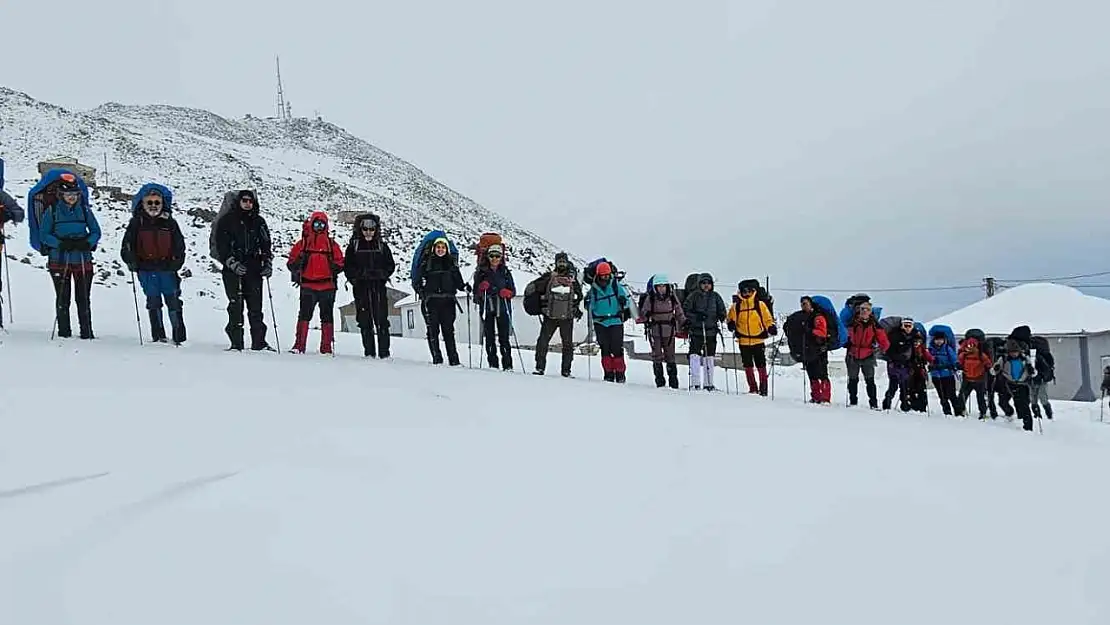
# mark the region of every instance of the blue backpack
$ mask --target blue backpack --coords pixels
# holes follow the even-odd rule
[[[141,208],[143,198],[152,191],[156,192],[162,195],[163,199],[163,209],[166,215],[172,214],[173,195],[169,188],[156,183],[145,183],[139,190],[137,194],[132,197],[132,215],[137,215]]]
[[[847,328],[841,318],[837,313],[836,309],[829,298],[825,296],[811,296],[813,302],[821,313],[825,316],[828,334],[828,338],[826,344],[828,350],[831,351],[842,348],[846,345],[848,338]]]
[[[455,265],[458,265],[459,254],[456,245],[447,235],[443,230],[433,230],[424,236],[424,237],[415,249],[410,269],[410,278],[413,288],[416,289],[419,285],[423,270],[426,265],[428,257],[432,254],[433,242],[439,238],[444,238],[448,240],[448,248],[449,254]]]
[[[88,211],[91,210],[87,185],[81,177],[70,171],[63,169],[52,169],[44,173],[41,179],[29,192],[27,197],[29,241],[32,248],[41,253],[46,254],[41,246],[40,229],[41,218],[44,212],[58,201],[57,187],[63,175],[70,174],[75,178],[82,195],[82,205],[87,218]]]

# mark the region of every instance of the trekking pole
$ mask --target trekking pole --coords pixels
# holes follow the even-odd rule
[[[508,315],[510,324],[510,332],[513,338],[522,370],[522,374],[527,372],[519,343],[519,339],[515,330],[515,325],[513,320],[512,307],[512,300],[508,300],[505,305],[508,311]]]
[[[1100,400],[1100,422],[1103,422],[1104,411],[1105,407],[1105,402],[1106,394],[1104,389]]]
[[[587,303],[587,314],[588,322],[586,342],[588,361],[588,380],[592,381],[592,359],[593,345],[591,337],[593,336],[592,311]]]
[[[271,315],[274,327],[274,334],[276,347],[279,354],[283,353],[282,352],[280,344],[280,340],[278,327],[272,294],[269,276],[266,279],[266,284],[268,295],[271,311]]]
[[[141,320],[138,303],[136,286],[137,278],[137,274],[133,271],[131,272],[132,278],[132,284],[134,307],[135,305],[136,319],[140,346],[143,346],[143,341],[141,324]]]
[[[10,324],[13,320],[12,303],[10,268],[10,261],[6,252],[2,250],[3,246],[2,242],[0,242],[0,252],[3,256],[4,270],[5,274],[4,283],[6,286],[4,293],[8,308],[8,320]]]
[[[468,295],[468,304],[466,309],[467,323],[468,354],[468,369],[473,369],[472,356],[472,349],[473,345],[472,341],[471,318],[471,306],[473,305]]]
[[[731,385],[729,381],[729,373],[727,368],[725,372],[726,390],[726,396],[731,394]],[[721,328],[720,322],[717,327],[721,334],[722,340],[724,340],[725,336],[724,332]],[[734,346],[736,342],[730,340]],[[724,353],[724,345],[722,345],[722,350]],[[735,367],[735,362],[733,362],[733,366]],[[735,359],[735,351],[733,354]]]

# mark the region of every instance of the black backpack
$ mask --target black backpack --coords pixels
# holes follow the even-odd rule
[[[1054,367],[1055,363],[1048,340],[1044,337],[1035,335],[1031,337],[1030,348],[1035,351],[1035,360],[1034,365],[1037,372],[1041,379],[1046,382],[1055,380],[1054,371]]]
[[[746,287],[754,289],[756,293],[756,302],[763,302],[767,307],[772,319],[774,319],[774,297],[760,283],[757,279],[747,279],[742,281],[738,285],[738,290],[744,290]]]
[[[523,306],[526,313],[532,316],[538,316],[543,315],[542,296],[548,289],[551,277],[551,272],[547,272],[527,284],[524,291]]]
[[[799,310],[788,316],[783,327],[783,331],[786,337],[791,355],[795,360],[800,362],[804,360],[805,335],[805,321],[808,315],[803,311]]]
[[[605,262],[609,264],[611,268],[613,278],[618,281],[623,280],[624,276],[618,269],[615,264],[604,257],[601,257],[589,263],[584,269],[582,279],[583,283],[587,285],[593,285],[596,278],[596,271],[597,267],[600,263]]]

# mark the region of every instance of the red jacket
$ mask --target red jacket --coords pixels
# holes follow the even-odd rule
[[[977,341],[973,339],[969,339],[967,344],[961,347],[958,357],[958,364],[964,374],[965,379],[972,381],[978,381],[984,378],[986,374],[991,368],[992,364],[990,357],[979,349]]]
[[[329,237],[329,228],[327,214],[317,210],[302,226],[302,239],[295,244],[289,253],[287,266],[297,282],[304,288],[320,291],[337,290],[335,277],[344,267],[344,254],[342,248]],[[325,228],[323,232],[317,233],[312,230],[312,223],[316,220],[324,220]]]
[[[848,329],[848,355],[857,360],[863,360],[871,357],[874,353],[875,343],[884,352],[890,349],[890,342],[885,332],[874,322],[862,323],[854,320]]]
[[[812,334],[819,339],[828,339],[827,323],[823,315],[818,314],[814,316]]]

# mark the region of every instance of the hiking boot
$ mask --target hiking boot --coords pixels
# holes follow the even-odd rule
[[[653,370],[656,387],[661,388],[666,385],[666,380],[664,376],[664,366],[662,362],[653,363]]]
[[[295,336],[295,341],[290,351],[292,353],[304,354],[306,350],[307,337],[309,329],[309,321],[298,321],[296,325]]]
[[[573,376],[572,375],[571,371],[561,371],[561,376],[565,378],[569,378]]]
[[[670,388],[675,389],[679,388],[678,372],[676,363],[667,363],[666,368],[668,380],[668,384]]]
[[[882,403],[882,409],[883,411],[887,411],[891,410],[891,406],[893,400],[884,398],[884,399]]]
[[[759,381],[758,386],[759,395],[765,397],[768,395],[768,374],[766,368],[758,368]]]
[[[858,390],[859,380],[858,379],[849,379],[847,388],[849,396],[849,406],[858,406]]]
[[[1053,409],[1051,405],[1045,405],[1044,408],[1044,413],[1046,417],[1050,420],[1054,419],[1053,418]]]
[[[167,338],[163,321],[163,317],[162,308],[148,310],[148,315],[152,341],[157,342],[165,342]]]
[[[545,373],[544,369],[538,368],[536,368],[533,372],[532,371],[533,375],[541,376],[545,375]]]
[[[744,367],[745,375],[748,386],[748,394],[759,394],[759,386],[756,379],[755,371],[753,367]]]
[[[604,381],[609,382],[615,382],[615,373],[611,371],[605,371],[603,377]]]
[[[615,372],[615,382],[619,384],[624,384],[626,381],[626,375],[624,371]]]
[[[321,323],[321,333],[320,354],[333,354],[334,336],[334,323]]]
[[[704,388],[705,391],[710,392],[715,392],[716,390],[715,386],[711,385],[706,385]]]

